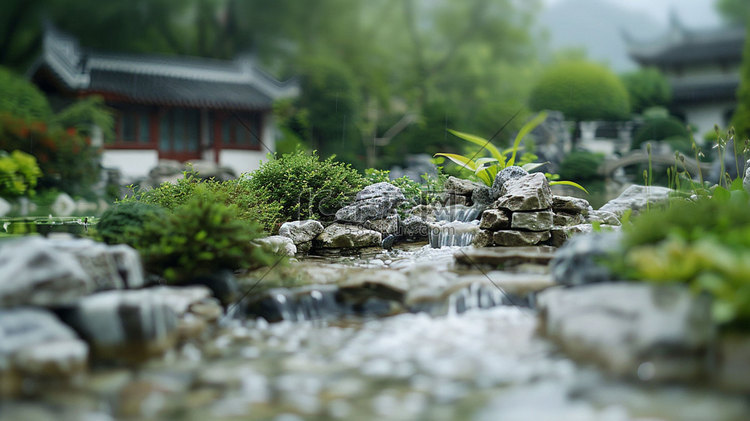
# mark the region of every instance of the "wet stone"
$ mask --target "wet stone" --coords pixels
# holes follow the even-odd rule
[[[380,232],[384,236],[390,235],[398,232],[399,220],[399,216],[396,214],[394,214],[378,220],[366,221],[363,225],[364,228],[375,231]]]
[[[354,225],[347,225],[335,223],[325,228],[324,232],[319,235],[314,241],[314,245],[321,248],[346,248],[379,247],[382,241],[382,237],[381,233]]]
[[[493,206],[500,209],[507,209],[513,211],[521,211],[542,210],[549,209],[552,204],[552,195],[548,181],[544,174],[538,173],[534,173],[522,177],[509,180],[504,183],[500,197]]]
[[[583,215],[578,213],[572,213],[560,211],[555,211],[553,218],[553,224],[556,226],[569,226],[581,224],[585,222],[585,219]]]
[[[475,235],[472,241],[472,245],[479,248],[484,247],[488,247],[493,245],[493,232],[488,230],[480,229]]]
[[[485,230],[496,231],[502,229],[510,228],[511,222],[507,211],[499,210],[501,209],[487,209],[482,214],[480,222],[480,228]]]
[[[540,231],[549,231],[553,226],[553,214],[551,210],[544,211],[524,212],[514,212],[512,215],[511,224],[511,228],[519,230]]]
[[[282,224],[279,230],[279,235],[287,237],[291,239],[295,245],[311,241],[318,235],[324,231],[323,225],[319,222],[315,220],[304,220],[300,221],[293,221]]]
[[[508,180],[520,178],[528,175],[528,172],[522,168],[518,166],[510,166],[498,172],[493,182],[491,189],[491,194],[496,199],[503,193],[501,193],[503,186]]]
[[[591,207],[588,201],[584,199],[568,196],[563,196],[553,195],[552,208],[556,213],[560,212],[565,213],[587,215]]]
[[[466,266],[485,265],[496,267],[507,267],[530,263],[533,264],[546,265],[553,259],[555,250],[554,248],[545,246],[530,246],[528,247],[490,248],[469,248],[455,253],[454,256],[456,263]]]
[[[471,196],[474,191],[480,188],[485,187],[483,185],[469,180],[458,178],[453,176],[449,176],[446,181],[444,185],[444,189],[449,192],[453,193],[455,195],[467,196]]]
[[[538,244],[547,240],[550,238],[550,232],[548,231],[535,232],[529,231],[504,230],[502,231],[498,231],[493,234],[493,241],[496,246],[530,246]]]

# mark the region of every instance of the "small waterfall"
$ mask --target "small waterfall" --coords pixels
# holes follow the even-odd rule
[[[482,211],[481,208],[458,205],[442,207],[435,212],[436,222],[429,225],[429,242],[432,248],[439,248],[449,246],[466,246],[470,245],[476,232],[477,232],[479,223],[478,218]]]
[[[473,283],[450,294],[447,299],[448,315],[453,315],[460,314],[473,309],[485,309],[502,305],[507,305],[512,304],[505,292],[496,286],[477,283]]]
[[[337,287],[318,286],[316,287],[299,288],[292,290],[280,288],[269,290],[258,299],[247,304],[245,314],[251,317],[262,317],[271,322],[275,322],[284,320],[289,321],[318,320],[338,316],[340,310],[336,299]]]

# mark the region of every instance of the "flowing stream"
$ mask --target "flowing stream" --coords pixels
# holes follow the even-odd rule
[[[609,378],[592,367],[571,362],[551,343],[537,335],[538,321],[534,308],[513,306],[504,293],[487,282],[473,281],[493,276],[454,267],[453,258],[459,247],[432,248],[428,245],[399,246],[392,251],[347,257],[306,259],[283,270],[294,270],[303,286],[265,290],[265,308],[245,308],[234,317],[225,317],[217,330],[203,341],[187,343],[165,357],[135,369],[113,366],[96,367],[71,388],[52,387],[34,399],[4,402],[0,406],[0,420],[108,420],[115,419],[194,420],[376,420],[637,421],[673,420],[718,421],[747,420],[750,408],[745,397],[721,395],[703,388],[630,383]],[[370,295],[345,297],[341,295],[357,277],[392,285],[393,289],[363,288]],[[421,290],[432,306],[396,309],[386,306]],[[394,293],[403,282],[412,286],[405,297]],[[441,306],[448,307],[443,311],[432,311]]]

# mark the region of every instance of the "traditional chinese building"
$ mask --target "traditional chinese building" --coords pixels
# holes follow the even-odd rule
[[[118,168],[127,179],[144,176],[162,159],[187,160],[208,160],[233,169],[237,174],[257,168],[261,159],[274,149],[274,124],[271,111],[274,100],[296,96],[299,90],[294,82],[280,82],[258,68],[250,57],[240,57],[230,61],[203,58],[148,55],[119,54],[89,51],[81,47],[76,39],[49,26],[45,31],[42,54],[30,70],[31,80],[51,98],[52,103],[95,95],[101,95],[116,115],[116,140],[104,145],[103,167]]]
[[[670,111],[687,122],[697,126],[697,138],[712,130],[716,123],[723,128],[727,127],[737,105],[736,94],[739,84],[743,49],[746,33],[744,28],[731,27],[697,30],[685,28],[677,19],[676,15],[672,15],[669,31],[658,39],[648,41],[642,40],[635,41],[631,35],[625,35],[630,57],[643,67],[656,67],[666,76],[672,88],[673,96]]]

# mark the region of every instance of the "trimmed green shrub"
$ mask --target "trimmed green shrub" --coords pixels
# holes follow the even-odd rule
[[[0,197],[9,197],[26,195],[33,196],[35,192],[34,189],[37,183],[37,179],[43,175],[34,157],[21,151],[15,150],[8,154],[4,151],[0,150]]]
[[[671,100],[671,88],[668,82],[662,73],[657,68],[645,68],[634,72],[628,73],[622,76],[622,80],[628,93],[632,111],[635,113],[641,113],[651,107],[668,105]]]
[[[282,212],[282,205],[274,201],[265,188],[252,189],[245,183],[240,180],[229,180],[221,182],[212,179],[204,180],[195,172],[185,172],[184,177],[173,183],[166,182],[158,187],[148,190],[134,189],[132,194],[122,199],[122,203],[136,202],[158,206],[171,211],[197,196],[204,200],[229,205],[236,205],[239,219],[251,221],[255,221],[261,224],[268,233],[277,230],[281,223],[285,222]]]
[[[631,145],[632,150],[640,149],[643,144],[649,141],[668,141],[674,149],[678,150],[684,153],[690,153],[692,144],[690,138],[690,134],[686,127],[686,125],[676,118],[671,116],[664,118],[654,118],[646,120],[645,124],[637,130],[633,138]]]
[[[0,113],[7,112],[27,121],[47,121],[52,115],[52,111],[46,98],[40,90],[34,85],[22,77],[15,74],[7,68],[0,66]]]
[[[627,92],[622,82],[616,75],[606,68],[597,64],[581,61],[569,61],[561,63],[546,71],[533,89],[530,96],[530,107],[537,112],[545,109],[562,111],[568,119],[579,121],[592,120],[621,120],[627,118],[630,113],[630,106]]]
[[[267,206],[277,204],[281,205],[279,224],[288,221],[312,218],[332,221],[336,211],[352,201],[352,196],[367,184],[366,179],[348,164],[335,161],[333,156],[322,161],[315,152],[309,154],[299,149],[292,153],[279,156],[273,155],[269,161],[262,163],[258,170],[245,174],[239,181],[237,185],[251,196],[256,202]],[[279,226],[274,226],[271,231],[276,232]]]
[[[161,207],[145,203],[137,202],[122,202],[116,204],[102,214],[98,222],[95,227],[97,234],[97,238],[109,244],[127,244],[132,246],[136,246],[143,232],[144,225],[151,220],[161,220],[167,216],[167,212]]]
[[[197,194],[178,207],[165,218],[157,218],[149,220],[144,227],[143,234],[137,242],[137,246],[144,260],[144,265],[149,272],[160,274],[171,283],[183,283],[200,276],[209,276],[221,270],[252,269],[272,263],[272,256],[252,241],[262,236],[262,230],[257,224],[239,218],[236,206],[227,206],[221,203],[206,201]]]
[[[604,155],[583,150],[578,150],[568,154],[561,163],[559,174],[561,178],[578,182],[586,182],[599,179],[602,177],[596,172],[604,160]]]

